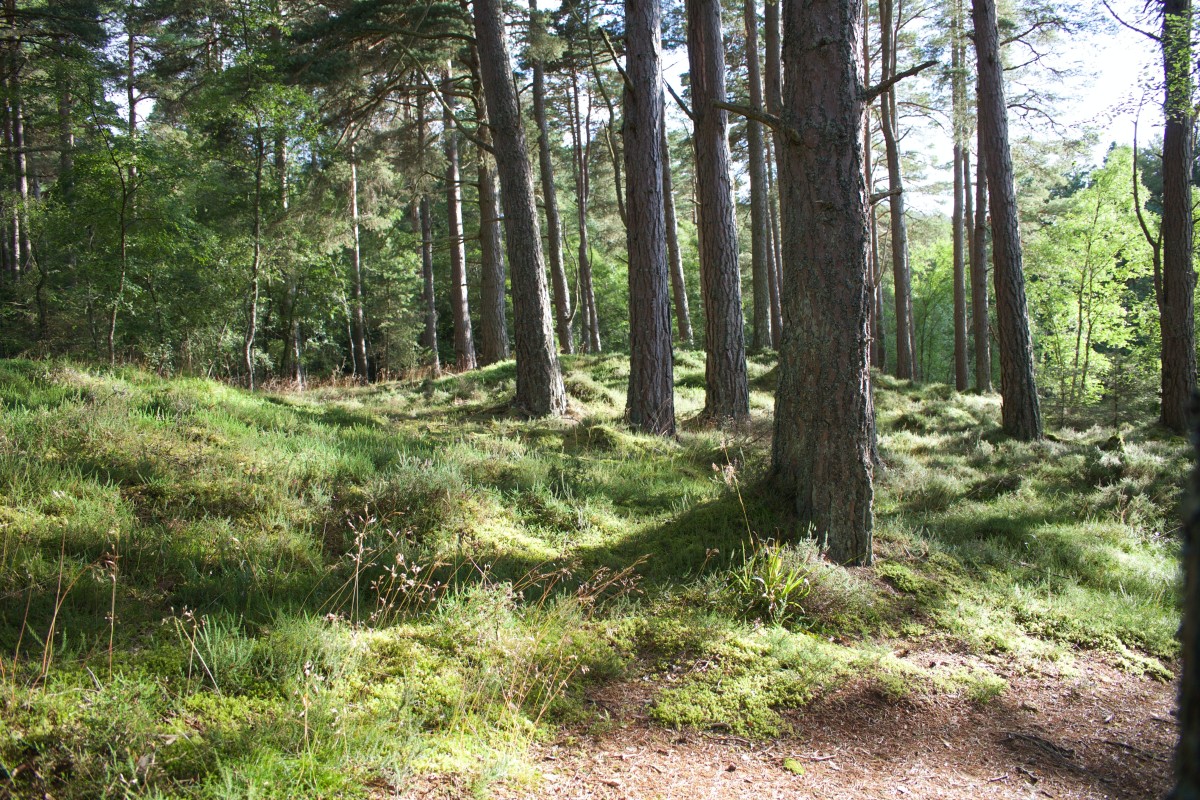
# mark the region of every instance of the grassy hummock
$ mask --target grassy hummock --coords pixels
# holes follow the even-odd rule
[[[564,358],[571,419],[529,422],[507,414],[515,377],[511,362],[461,375],[415,382],[254,394],[213,382],[59,362],[0,361],[0,795],[361,798],[426,771],[450,772],[483,794],[493,780],[537,780],[525,749],[563,726],[601,727],[609,723],[593,692],[607,683],[644,678],[652,686],[651,715],[664,725],[711,727],[758,738],[787,732],[787,711],[850,680],[870,679],[886,697],[947,691],[985,703],[1007,690],[994,665],[1051,661],[1068,671],[1075,651],[1091,650],[1127,670],[1167,678],[1177,651],[1176,496],[1186,469],[1186,443],[1142,422],[1066,418],[1044,443],[1017,443],[998,432],[999,399],[876,377],[882,469],[876,480],[876,567],[848,570],[823,562],[813,537],[765,485],[775,372],[768,356],[751,360],[753,419],[737,431],[690,424],[703,405],[703,354],[680,352],[676,363],[681,434],[671,441],[631,433],[621,422],[627,364],[619,355]],[[920,646],[970,653],[976,666],[920,666],[895,653]]]

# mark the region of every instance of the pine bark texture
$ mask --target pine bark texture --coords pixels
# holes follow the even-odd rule
[[[506,274],[501,227],[501,213],[494,165],[490,156],[480,151],[478,158],[481,269],[479,361],[482,366],[508,359],[510,355],[507,325],[506,296]],[[481,136],[486,135],[486,129],[480,131]]]
[[[423,307],[424,325],[420,344],[430,352],[430,368],[435,376],[440,375],[441,369],[438,347],[437,324],[438,318],[436,304],[434,277],[432,219],[429,201],[423,191],[414,205],[412,225],[413,230],[421,236],[421,252],[423,287]],[[425,97],[421,96],[417,101],[418,157],[423,168],[426,155],[427,135],[425,112]]]
[[[625,0],[626,70],[629,80],[624,93],[624,146],[629,223],[627,227],[630,331],[630,368],[626,415],[632,427],[651,433],[673,436],[675,430],[671,320],[668,290],[669,276],[666,247],[666,223],[663,196],[663,101],[661,81],[661,12],[658,0]]]
[[[954,192],[952,219],[953,237],[953,289],[954,311],[954,373],[956,391],[965,392],[969,386],[967,327],[966,273],[965,264],[965,227],[963,146],[957,142],[953,149],[954,168],[953,172]]]
[[[979,76],[978,123],[982,136],[990,200],[991,224],[993,236],[993,264],[1001,371],[1002,427],[1009,435],[1022,440],[1034,440],[1042,438],[1042,425],[1033,364],[1033,352],[1024,282],[1018,218],[1003,85],[1003,70],[999,52],[999,34],[994,0],[973,0],[972,9]]]
[[[896,324],[896,377],[903,379],[916,378],[913,338],[911,274],[908,258],[907,228],[897,128],[898,120],[894,85],[880,96],[880,115],[885,147],[888,180],[890,219],[889,236],[892,254]],[[894,35],[894,0],[880,0],[880,11],[882,79],[887,80],[896,74],[897,50]]]
[[[678,230],[669,144],[666,132],[665,117],[665,101],[659,101],[663,104],[664,116],[661,124],[662,136],[662,188],[668,262],[670,270],[672,294],[679,340],[682,345],[691,349],[694,343],[694,337],[690,314],[689,301],[686,290],[686,283],[678,235]]]
[[[443,132],[446,163],[446,185],[451,269],[450,298],[454,321],[454,337],[455,365],[458,370],[463,371],[475,369],[477,364],[469,305],[462,210],[461,179],[459,165],[458,133],[451,110],[453,98],[450,74],[447,70],[443,83],[444,112],[443,117]]]
[[[1194,332],[1194,298],[1195,276],[1192,262],[1193,214],[1190,179],[1193,158],[1192,61],[1190,40],[1192,13],[1191,0],[1164,0],[1163,11],[1162,45],[1165,83],[1163,157],[1162,273],[1160,306],[1161,358],[1161,421],[1169,429],[1181,433],[1187,431],[1190,402],[1197,384]]]
[[[546,111],[546,96],[544,66],[540,59],[533,59],[532,64],[532,103],[534,119],[538,134],[539,171],[547,226],[547,237],[556,325],[560,350],[568,354],[574,352],[571,328],[572,314],[567,277],[565,271],[561,227],[561,218],[558,207],[549,135],[549,126]],[[538,36],[544,36],[544,26],[535,0],[529,0],[531,37],[537,45]]]
[[[752,350],[760,350],[772,347],[771,314],[771,281],[768,273],[770,240],[767,167],[762,123],[747,119],[747,141],[750,187],[751,267],[753,306]],[[750,106],[759,111],[763,111],[763,90],[759,60],[757,0],[744,0],[743,8],[748,91]]]
[[[972,307],[972,323],[974,346],[976,391],[983,393],[992,392],[991,333],[989,319],[987,240],[987,183],[985,169],[982,130],[977,133],[978,146],[977,171],[975,182],[974,225],[970,248]]]
[[[748,414],[749,404],[736,224],[731,181],[726,112],[714,105],[725,100],[725,69],[719,0],[686,0],[688,50],[693,104],[697,194],[699,199],[699,241],[702,292],[706,322],[706,392],[705,415],[711,419],[742,418]]]
[[[365,382],[369,379],[369,373],[366,348],[366,325],[364,307],[360,236],[360,219],[358,199],[358,185],[357,160],[354,146],[351,144],[350,154],[351,158],[350,199],[352,224],[351,282],[351,296],[350,301],[352,344],[354,367],[358,380]],[[299,367],[297,354],[297,376]]]
[[[499,0],[475,0],[473,16],[481,73],[494,142],[504,213],[505,240],[511,276],[515,328],[516,390],[515,407],[519,412],[535,417],[561,414],[567,410],[567,400],[556,351],[532,173]]]
[[[506,295],[506,281],[500,205],[496,182],[497,178],[494,159],[486,150],[492,146],[491,131],[482,86],[477,48],[471,47],[468,51],[468,65],[472,74],[472,98],[477,119],[478,159],[477,163],[480,255],[481,260],[478,359],[480,365],[492,364],[509,358],[510,352],[507,324]]]
[[[810,522],[827,545],[829,559],[842,564],[868,564],[872,559],[873,499],[873,415],[870,383],[868,322],[870,285],[861,127],[864,113],[861,52],[861,0],[786,0],[784,7],[784,121],[795,133],[780,148],[780,179],[784,251],[793,259],[783,281],[784,336],[780,356],[772,463],[778,486],[793,500],[801,522]]]

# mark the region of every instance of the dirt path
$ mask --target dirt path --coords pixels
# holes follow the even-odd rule
[[[1163,798],[1169,784],[1176,728],[1173,715],[1176,686],[1124,674],[1092,658],[1080,658],[1069,676],[1050,671],[1005,675],[1011,687],[1001,697],[981,705],[963,697],[944,695],[896,700],[883,697],[866,682],[854,683],[792,715],[795,736],[761,743],[713,732],[667,730],[650,724],[644,713],[648,695],[645,684],[611,687],[596,701],[614,714],[614,728],[602,734],[569,733],[532,754],[545,776],[538,788],[498,787],[495,794],[503,799],[566,798],[573,800],[676,800],[803,798],[1133,798]],[[410,797],[455,796],[445,784],[406,795]]]

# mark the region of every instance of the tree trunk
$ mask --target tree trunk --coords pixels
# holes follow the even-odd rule
[[[764,80],[766,110],[775,117],[780,117],[782,105],[782,78],[780,0],[764,0],[765,75]],[[773,345],[776,350],[780,349],[782,342],[782,307],[781,300],[785,261],[783,255],[780,208],[781,187],[775,185],[770,194],[770,203],[775,251],[775,278],[776,286],[772,299],[772,323]],[[775,155],[771,160],[778,175],[782,144],[778,133],[772,132],[771,143]]]
[[[871,343],[871,366],[881,371],[886,368],[885,334],[883,312],[882,269],[879,259],[875,206],[868,201],[868,272],[871,282],[869,324]],[[863,158],[865,191],[868,198],[874,193],[873,153],[871,129],[871,115],[868,110],[862,117]],[[870,37],[870,0],[862,0],[862,32],[863,36],[862,51],[862,78],[864,86],[869,86],[872,80]]]
[[[472,78],[472,99],[478,124],[476,137],[479,141],[477,165],[477,192],[480,220],[479,229],[481,272],[478,362],[482,366],[509,359],[510,351],[507,327],[506,281],[500,208],[494,158],[486,151],[493,146],[480,73],[478,51],[473,44],[467,51],[468,63]],[[460,0],[464,13],[469,13],[469,7],[464,0]]]
[[[360,218],[358,198],[357,158],[353,140],[350,142],[350,204],[352,228],[351,277],[351,327],[353,356],[356,373],[360,381],[365,382],[370,379],[366,348],[366,328],[363,298],[363,288],[360,241]]]
[[[257,330],[260,287],[262,209],[262,180],[264,156],[264,144],[261,129],[255,131],[255,179],[253,203],[252,238],[252,257],[248,317],[243,349],[243,365],[246,371],[247,386],[251,391],[255,389],[253,351]]]
[[[510,356],[507,326],[506,291],[506,267],[504,259],[500,204],[496,183],[496,175],[491,156],[481,150],[478,156],[481,268],[480,350],[479,359],[481,366],[507,360]]]
[[[968,178],[964,157],[970,146],[967,142],[965,60],[962,29],[963,24],[961,0],[956,0],[951,11],[951,56],[953,152],[953,211],[952,215],[955,384],[957,392],[966,392],[969,386],[966,280],[966,222],[966,182]]]
[[[1033,365],[1033,355],[1024,282],[1017,209],[999,50],[999,37],[994,0],[971,0],[979,76],[978,122],[984,142],[993,236],[993,259],[1001,369],[1002,427],[1009,435],[1022,440],[1034,440],[1042,438],[1042,426]]]
[[[571,331],[572,312],[570,304],[569,289],[564,264],[561,227],[550,147],[549,130],[546,112],[544,67],[540,59],[532,60],[532,94],[534,119],[538,134],[538,142],[540,175],[547,226],[551,278],[553,287],[555,315],[560,350],[565,353],[573,353],[573,343]],[[538,37],[546,36],[542,18],[538,11],[536,0],[529,0],[530,16],[530,38],[538,45]]]
[[[631,426],[648,433],[674,435],[673,372],[664,197],[664,107],[661,80],[661,12],[659,0],[626,0],[625,7],[628,84],[624,92],[623,127],[629,221],[627,228],[630,331],[630,368],[626,415]]]
[[[422,192],[413,206],[412,212],[415,217],[412,222],[413,231],[421,237],[421,250],[423,289],[424,326],[420,343],[430,353],[430,367],[434,376],[440,375],[441,369],[438,347],[436,301],[434,279],[432,217],[427,196]],[[425,97],[421,96],[417,102],[418,157],[423,167],[426,151],[426,134]]]
[[[1163,7],[1162,45],[1165,81],[1163,156],[1162,287],[1160,308],[1161,354],[1161,422],[1169,429],[1181,433],[1188,429],[1188,409],[1197,384],[1194,332],[1194,298],[1195,276],[1192,261],[1193,212],[1190,180],[1193,156],[1192,61],[1190,40],[1192,19],[1191,0],[1165,0]]]
[[[706,390],[705,415],[711,419],[742,418],[748,414],[748,390],[737,235],[730,171],[726,112],[714,104],[725,102],[725,69],[719,0],[686,0],[688,50],[693,103],[697,193],[700,201],[699,222],[701,285],[706,317]]]
[[[448,64],[443,77],[443,130],[446,165],[446,184],[451,262],[451,302],[454,319],[454,342],[456,369],[462,371],[476,369],[477,363],[469,308],[459,164],[458,133],[451,110],[453,102],[453,88],[450,69]]]
[[[751,119],[746,121],[750,188],[751,266],[753,301],[753,318],[752,349],[761,350],[772,346],[770,280],[768,276],[768,248],[770,243],[767,169],[765,155],[763,129],[761,123]],[[744,0],[743,8],[749,101],[752,109],[763,111],[763,90],[759,62],[757,0]]]
[[[671,285],[679,340],[685,347],[692,348],[694,341],[684,271],[679,243],[671,167],[669,143],[666,131],[665,116],[665,101],[660,98],[660,104],[663,109],[663,118],[660,123],[661,131],[662,187],[667,253],[671,279]]]
[[[784,249],[795,266],[784,275],[784,336],[780,359],[772,463],[778,486],[794,501],[801,523],[811,523],[825,540],[830,560],[842,564],[868,564],[872,559],[873,497],[873,414],[870,389],[868,316],[870,287],[862,142],[863,90],[861,66],[861,0],[786,0],[785,89],[784,121],[795,135],[781,138],[780,178]]]
[[[964,215],[964,198],[962,147],[961,143],[956,142],[953,148],[954,170],[954,197],[952,218],[953,238],[953,288],[954,310],[954,370],[956,391],[966,392],[969,385],[968,373],[966,283],[964,248],[965,244]]]
[[[909,263],[903,182],[898,144],[895,85],[880,96],[880,118],[884,139],[889,185],[890,230],[889,237],[891,242],[896,320],[896,377],[903,379],[913,379],[915,375],[911,289],[911,275]],[[880,0],[881,54],[881,76],[886,81],[895,75],[897,59],[895,41],[894,0]]]
[[[567,409],[567,402],[555,346],[532,173],[505,34],[500,0],[475,0],[473,17],[482,77],[495,146],[504,212],[505,238],[511,272],[515,324],[516,378],[515,408],[531,416],[559,415]]]
[[[770,139],[767,139],[767,159],[769,228],[770,238],[768,253],[768,283],[770,292],[772,347],[778,351],[782,335],[782,315],[780,295],[781,269],[781,259],[777,193],[772,166],[775,162],[774,149]]]
[[[987,241],[987,184],[985,170],[982,129],[977,132],[978,154],[975,186],[974,231],[971,237],[970,267],[971,277],[973,332],[975,359],[976,390],[984,394],[992,391],[991,335],[989,317]],[[965,156],[969,167],[969,151]]]
[[[590,176],[589,167],[591,147],[591,140],[584,142],[583,137],[590,135],[591,123],[591,106],[589,102],[587,115],[582,115],[580,108],[580,97],[577,72],[572,71],[572,138],[579,246],[578,255],[579,300],[582,316],[582,349],[586,352],[601,353],[601,341],[597,318],[590,255],[590,245],[587,218],[590,195]]]
[[[433,234],[432,217],[428,197],[422,196],[419,202],[418,214],[422,241],[422,266],[424,289],[425,323],[424,334],[424,345],[430,352],[430,365],[435,376],[441,374],[437,332],[437,314],[434,281],[433,256]]]

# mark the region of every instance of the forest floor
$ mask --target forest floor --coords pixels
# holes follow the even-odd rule
[[[877,476],[875,565],[849,570],[830,564],[766,482],[775,368],[769,355],[751,359],[752,421],[736,429],[714,430],[696,423],[703,403],[703,354],[681,351],[675,360],[680,434],[673,441],[633,434],[620,422],[628,364],[619,356],[564,358],[572,414],[566,420],[524,421],[507,413],[515,376],[511,362],[464,374],[402,383],[249,393],[217,383],[59,362],[0,361],[0,796],[73,798],[842,797],[1159,797],[1169,774],[1178,620],[1177,496],[1188,466],[1186,442],[1155,427],[1150,404],[1063,413],[1049,406],[1050,436],[1038,444],[1012,442],[998,431],[999,398],[875,378],[882,468]]]
[[[675,731],[655,724],[648,710],[653,698],[644,682],[609,687],[594,700],[608,717],[608,731],[570,730],[532,751],[543,772],[538,786],[498,790],[498,797],[624,800],[794,799],[933,798],[952,800],[971,798],[1102,798],[1148,800],[1164,797],[1172,784],[1172,757],[1177,734],[1175,684],[1131,676],[1096,659],[1083,658],[1067,673],[1056,669],[1030,674],[998,670],[1010,686],[1002,698],[982,705],[955,694],[933,694],[899,701],[882,694],[867,681],[853,681],[787,715],[793,731],[788,736],[757,741],[712,730]],[[462,786],[442,777],[398,795],[415,798],[463,797]],[[963,655],[926,651],[904,656],[914,663],[965,659]]]

